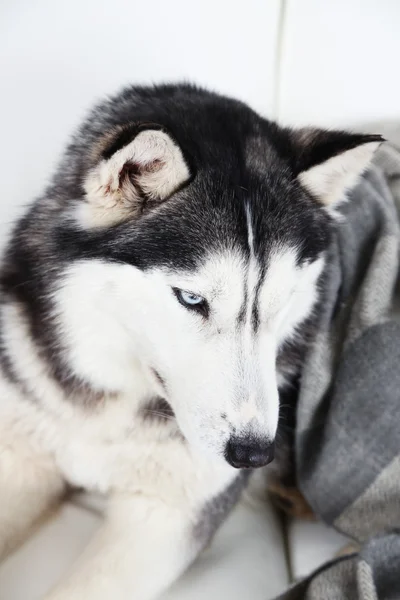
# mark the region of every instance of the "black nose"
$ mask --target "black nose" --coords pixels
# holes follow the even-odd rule
[[[268,464],[273,460],[274,456],[275,445],[274,442],[257,440],[256,438],[245,438],[231,437],[226,445],[225,458],[229,464],[236,468],[256,468],[264,466]]]

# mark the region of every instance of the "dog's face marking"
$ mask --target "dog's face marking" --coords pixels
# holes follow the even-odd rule
[[[318,282],[334,226],[333,209],[367,165],[381,137],[314,130],[287,131],[261,118],[242,104],[186,85],[129,89],[97,109],[86,122],[70,146],[51,186],[21,223],[10,246],[2,279],[4,291],[21,305],[41,356],[67,398],[78,388],[87,386],[105,396],[131,395],[139,409],[157,395],[168,402],[189,445],[223,458],[229,441],[233,438],[248,448],[269,443],[275,436],[279,411],[277,356],[286,341],[298,335],[298,328],[310,314],[318,297]]]
[[[136,384],[138,361],[154,383],[156,392],[162,395],[170,404],[183,434],[191,445],[223,457],[226,445],[232,436],[272,442],[276,432],[279,410],[276,358],[281,343],[294,333],[297,325],[308,316],[317,297],[317,281],[323,266],[323,258],[301,265],[297,265],[298,251],[288,245],[272,249],[262,262],[255,255],[240,248],[206,252],[198,267],[191,270],[157,267],[143,271],[133,266],[108,264],[98,261],[85,261],[76,264],[65,275],[62,286],[56,294],[56,311],[68,345],[68,362],[78,374],[96,388],[114,390],[133,388]],[[207,302],[207,316],[178,300],[174,290],[186,290]],[[254,317],[255,311],[258,315],[256,327]]]
[[[249,254],[249,258],[247,266],[247,277],[245,282],[245,286],[243,302],[243,308],[240,312],[240,317],[244,315],[244,320],[247,324],[247,327],[250,331],[252,325],[256,330],[258,323],[258,315],[257,298],[262,281],[261,272],[262,267],[258,262],[255,255],[254,246],[254,236],[251,209],[248,203],[245,204],[247,235]]]
[[[323,267],[323,256],[301,267],[296,264],[297,250],[288,246],[278,248],[265,258],[267,266],[263,269],[251,252],[247,257],[229,252],[209,257],[198,271],[187,275],[164,272],[166,293],[169,287],[176,286],[192,290],[206,299],[209,307],[207,321],[197,314],[183,310],[181,331],[176,332],[177,353],[172,353],[168,341],[162,349],[158,337],[158,360],[170,393],[169,398],[185,435],[191,442],[209,448],[213,453],[222,454],[226,444],[232,436],[253,438],[261,442],[274,441],[278,421],[279,403],[276,367],[276,357],[281,344],[295,333],[297,327],[310,313],[317,298],[317,282]],[[254,313],[258,315],[255,327]],[[176,319],[171,313],[172,322]]]

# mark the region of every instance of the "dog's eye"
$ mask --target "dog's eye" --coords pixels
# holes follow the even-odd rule
[[[198,305],[204,302],[204,298],[191,292],[186,291],[182,290],[179,290],[178,293],[181,301],[185,304],[191,306]]]
[[[205,299],[201,296],[192,292],[184,290],[177,288],[173,288],[175,295],[180,303],[186,308],[195,310],[199,312],[205,316],[207,316],[208,312],[208,305]]]

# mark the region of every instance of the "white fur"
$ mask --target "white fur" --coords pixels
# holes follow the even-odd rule
[[[356,184],[359,178],[368,166],[374,153],[380,144],[380,142],[369,142],[356,147],[331,158],[299,174],[300,183],[306,188],[327,207],[332,207],[346,198],[346,192],[353,188]]]
[[[167,588],[189,565],[196,556],[198,549],[195,544],[188,544],[188,527],[191,515],[188,511],[174,508],[155,498],[150,498],[137,495],[133,497],[117,497],[111,502],[108,519],[82,556],[69,577],[47,595],[45,600],[128,600],[159,597],[160,591]]]
[[[264,309],[262,320],[266,329],[275,338],[277,347],[285,340],[289,339],[295,332],[297,326],[309,316],[318,297],[318,292],[316,284],[324,266],[324,257],[322,256],[314,262],[301,266],[296,266],[297,252],[292,248],[287,248],[273,254],[270,261],[265,282],[261,290],[261,305]]]
[[[61,475],[51,456],[47,454],[38,452],[36,444],[24,433],[18,434],[18,430],[15,426],[16,414],[13,419],[1,418],[0,463],[0,488],[1,492],[0,509],[0,560],[6,557],[24,537],[35,521],[48,509],[60,499],[65,488],[65,484]],[[0,389],[3,395],[6,386],[0,385]]]

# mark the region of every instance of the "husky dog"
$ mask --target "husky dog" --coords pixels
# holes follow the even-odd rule
[[[1,272],[0,477],[0,556],[11,551],[29,528],[71,486],[107,493],[109,502],[103,526],[69,575],[46,596],[47,600],[149,600],[158,596],[194,559],[236,501],[250,471],[272,462],[278,424],[280,391],[297,376],[319,298],[327,251],[335,226],[335,207],[367,166],[382,137],[314,129],[288,130],[264,119],[242,103],[187,85],[167,85],[154,87],[131,87],[96,108],[73,138],[49,187],[17,224],[5,255]]]

